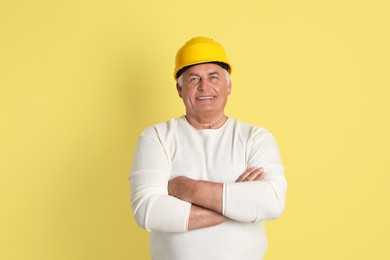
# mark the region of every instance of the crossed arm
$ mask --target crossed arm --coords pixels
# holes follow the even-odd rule
[[[284,169],[281,163],[277,147],[271,135],[265,135],[253,142],[246,165],[260,166],[265,170],[262,174],[260,169],[253,168],[246,171],[234,182],[218,183],[192,179],[181,176],[170,180],[171,167],[166,157],[164,149],[159,140],[153,137],[145,136],[139,139],[130,177],[131,189],[131,201],[135,219],[139,225],[149,231],[178,233],[217,225],[229,219],[240,222],[247,223],[270,220],[278,217],[284,209],[287,185],[284,175]]]
[[[188,230],[198,229],[217,225],[229,219],[227,216],[222,215],[223,205],[223,184],[221,183],[191,179],[184,176],[179,176],[168,182],[168,193],[172,196],[184,201],[191,203],[191,208],[188,226]],[[265,171],[261,168],[250,168],[243,173],[235,182],[260,181],[265,177]]]

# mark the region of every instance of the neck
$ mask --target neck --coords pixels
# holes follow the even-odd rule
[[[219,116],[207,117],[209,116],[191,116],[187,114],[186,118],[190,125],[199,130],[204,129],[217,129],[221,127],[226,121],[229,118],[223,114]]]

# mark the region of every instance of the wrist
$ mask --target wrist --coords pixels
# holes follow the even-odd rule
[[[193,184],[192,182],[192,203],[196,204],[202,207],[210,209],[220,214],[222,213],[222,200],[223,188],[223,184],[215,182],[199,180],[197,182],[195,179]]]
[[[192,180],[190,192],[191,192],[191,195],[192,203],[203,206],[202,203],[203,200],[204,202],[205,190],[205,181],[201,180]]]
[[[196,197],[197,191],[196,193],[197,187],[197,182],[199,181],[184,176],[180,176],[175,178],[176,182],[175,183],[176,189],[174,189],[174,191],[171,195],[180,199],[191,203],[195,203],[196,199],[195,195]]]

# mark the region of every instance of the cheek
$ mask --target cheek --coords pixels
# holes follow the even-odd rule
[[[229,96],[231,92],[231,89],[230,88],[226,88],[221,91],[223,92],[225,96]]]
[[[182,96],[187,98],[191,98],[191,97],[195,96],[195,91],[192,89],[189,88],[184,91],[182,91]]]
[[[181,98],[183,102],[183,103],[187,105],[191,103],[191,98],[188,92],[182,92],[181,94]]]

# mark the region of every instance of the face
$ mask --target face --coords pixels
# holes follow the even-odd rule
[[[226,71],[218,65],[210,63],[194,65],[184,72],[177,84],[177,90],[185,105],[187,116],[200,116],[204,113],[214,112],[216,116],[223,115],[227,99],[231,92],[231,83]]]

